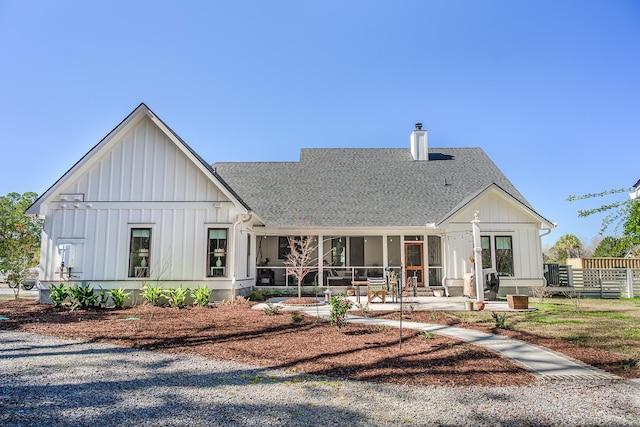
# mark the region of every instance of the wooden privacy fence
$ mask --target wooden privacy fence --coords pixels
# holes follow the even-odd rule
[[[596,258],[568,258],[566,261],[567,266],[570,266],[574,268],[587,269],[618,269],[623,268],[640,269],[640,258],[607,257],[600,257]]]
[[[584,297],[601,298],[625,298],[640,297],[640,268],[574,268],[570,266],[560,266],[556,264],[545,264],[544,269],[548,287],[558,292],[570,292]]]

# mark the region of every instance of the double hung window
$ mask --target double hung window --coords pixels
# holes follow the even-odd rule
[[[132,228],[130,234],[129,266],[128,277],[150,277],[151,255],[150,251],[151,245],[151,228]]]
[[[223,277],[227,275],[227,261],[228,257],[227,248],[227,243],[228,229],[208,229],[208,254],[207,277]]]
[[[514,276],[514,258],[512,236],[481,236],[482,258],[482,268],[495,268],[500,276]]]
[[[500,276],[514,276],[514,270],[512,240],[511,236],[495,236],[496,256],[496,268]]]

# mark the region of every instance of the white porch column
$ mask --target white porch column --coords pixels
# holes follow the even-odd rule
[[[474,275],[475,281],[477,300],[478,302],[484,301],[483,277],[482,264],[482,250],[479,224],[481,222],[478,217],[478,210],[474,214],[474,220],[471,221],[472,226],[474,259],[475,271]]]
[[[382,253],[383,261],[383,267],[387,267],[389,266],[388,255],[388,237],[385,233],[382,237],[382,247],[383,255]]]
[[[324,276],[323,272],[324,266],[324,248],[323,250],[324,236],[320,234],[317,236],[318,242],[317,250],[318,252],[318,286],[327,286],[324,282]]]

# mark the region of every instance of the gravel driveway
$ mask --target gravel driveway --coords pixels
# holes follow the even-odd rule
[[[15,426],[63,425],[138,426],[212,426],[388,426],[392,425],[485,426],[579,426],[590,425],[613,426],[640,426],[640,388],[638,383],[629,381],[540,381],[529,387],[478,388],[410,387],[320,378],[195,357],[141,351],[102,344],[67,341],[24,333],[0,332],[0,425]]]

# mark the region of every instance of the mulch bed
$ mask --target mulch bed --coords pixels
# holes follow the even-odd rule
[[[68,339],[113,343],[117,345],[156,351],[193,354],[213,359],[223,359],[304,373],[371,381],[413,385],[481,386],[526,385],[534,382],[535,378],[521,367],[485,349],[446,337],[422,334],[404,328],[401,347],[397,328],[351,324],[339,331],[326,322],[305,316],[293,316],[291,312],[269,315],[251,308],[251,303],[224,305],[214,308],[189,307],[181,309],[157,307],[144,305],[122,310],[102,309],[69,311],[35,303],[32,299],[0,302],[0,316],[10,320],[0,322],[0,330],[22,331]],[[632,371],[624,371],[617,365],[620,361],[607,352],[582,347],[556,340],[548,340],[506,331],[515,337],[546,346],[627,378]],[[428,312],[413,312],[411,320],[435,323]]]
[[[625,369],[622,362],[627,362],[624,356],[611,352],[555,338],[548,338],[522,331],[500,329],[488,324],[463,323],[457,318],[449,316],[445,313],[437,312],[434,316],[431,312],[415,311],[406,315],[402,318],[417,322],[447,325],[475,329],[483,332],[497,334],[520,340],[550,349],[626,379],[640,378],[640,369]],[[394,319],[398,319],[399,313],[378,312],[365,314],[371,317]]]
[[[293,306],[314,306],[323,305],[324,303],[316,298],[308,297],[301,297],[299,298],[292,298],[285,300],[281,302],[282,305]]]

